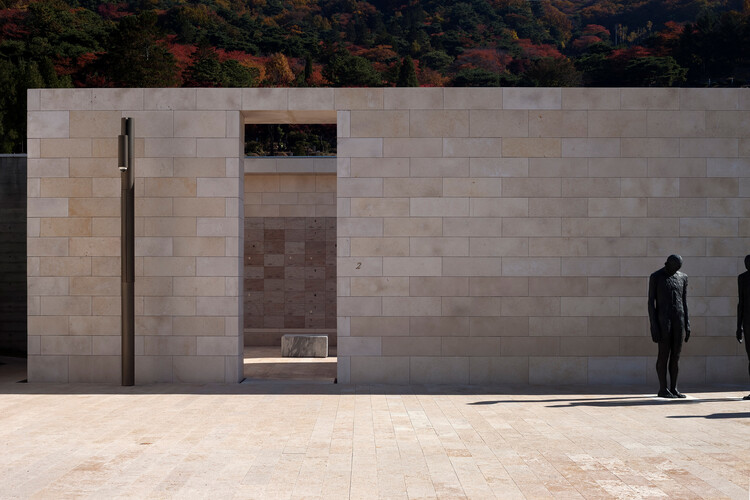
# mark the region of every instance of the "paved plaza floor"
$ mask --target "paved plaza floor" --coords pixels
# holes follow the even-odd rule
[[[739,387],[712,388],[684,387],[687,400],[662,401],[652,396],[653,387],[610,387],[594,388],[519,386],[487,387],[457,386],[345,386],[319,382],[267,381],[224,386],[158,385],[128,388],[94,385],[49,385],[14,383],[5,379],[0,384],[0,498],[265,498],[480,498],[749,498],[750,481],[750,404]]]

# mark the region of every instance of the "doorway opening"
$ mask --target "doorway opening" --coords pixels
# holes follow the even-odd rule
[[[246,146],[244,161],[244,246],[243,267],[244,375],[246,380],[290,380],[332,383],[336,376],[336,203],[335,112],[265,112],[244,112],[244,142]],[[286,335],[318,336],[316,342],[327,341],[327,357],[282,357],[282,338]],[[331,127],[333,127],[333,144],[331,148]]]

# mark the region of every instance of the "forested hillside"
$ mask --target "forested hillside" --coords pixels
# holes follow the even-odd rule
[[[25,89],[31,87],[281,86],[734,86],[750,82],[750,0],[463,0],[368,0],[224,0],[214,1],[136,0],[95,2],[88,0],[0,0],[0,153],[21,151],[25,130]]]

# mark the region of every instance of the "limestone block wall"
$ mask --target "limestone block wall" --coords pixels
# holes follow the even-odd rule
[[[336,200],[338,381],[342,383],[654,383],[654,347],[647,331],[646,302],[647,278],[672,253],[682,253],[690,280],[690,310],[694,336],[683,350],[682,381],[717,383],[747,380],[745,349],[734,339],[736,279],[750,244],[750,89],[534,89],[389,88],[385,89],[32,89],[28,95],[28,344],[30,381],[119,382],[119,174],[116,167],[116,140],[121,116],[136,117],[137,219],[137,382],[235,382],[241,377],[243,254],[245,198],[241,124],[252,111],[282,118],[337,111],[338,143]]]
[[[116,163],[120,117],[134,117],[136,137],[136,383],[163,382],[237,382],[242,377],[241,340],[241,272],[243,197],[240,157],[240,91],[195,89],[66,89],[28,91],[28,282],[29,304],[28,381],[120,383],[120,176]]]
[[[750,249],[750,89],[489,89],[424,88],[418,89],[336,90],[339,129],[338,204],[339,381],[399,383],[529,383],[538,384],[655,383],[654,364],[656,349],[648,333],[646,301],[648,275],[662,266],[668,253],[680,253],[685,259],[684,271],[690,276],[690,308],[693,337],[683,350],[682,381],[715,383],[747,380],[745,350],[735,339],[736,275],[743,270],[742,258]]]

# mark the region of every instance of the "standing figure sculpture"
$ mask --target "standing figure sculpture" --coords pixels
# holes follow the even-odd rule
[[[665,398],[685,398],[684,394],[680,393],[677,388],[677,382],[679,367],[679,359],[682,347],[684,334],[684,342],[688,342],[690,335],[690,327],[688,315],[687,298],[688,276],[678,270],[682,267],[682,258],[678,255],[673,254],[668,257],[663,268],[651,274],[649,281],[648,302],[648,308],[652,340],[658,344],[658,354],[656,368],[660,386],[658,396]],[[667,371],[669,371],[670,387],[667,389]]]
[[[741,344],[743,340],[743,333],[750,330],[750,255],[747,255],[744,260],[745,267],[748,271],[743,273],[738,276],[738,290],[739,300],[737,310],[737,326],[736,337]],[[750,371],[750,342],[747,341],[747,334],[745,334],[746,339],[745,346],[749,362],[749,373]],[[742,399],[750,400],[750,394]]]

